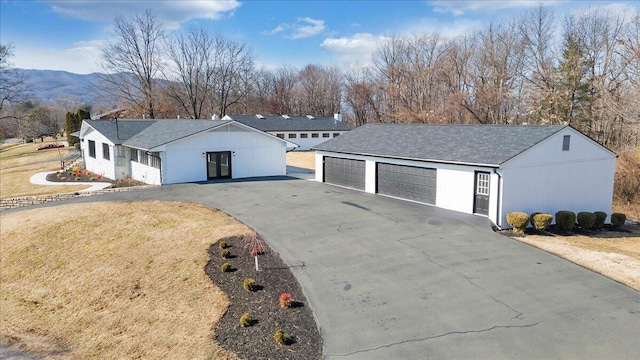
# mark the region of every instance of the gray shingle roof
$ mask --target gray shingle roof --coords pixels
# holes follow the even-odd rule
[[[498,166],[567,126],[559,125],[436,125],[414,124],[367,124],[326,142],[320,144],[312,149],[354,154],[422,160],[451,163],[491,165]]]
[[[333,117],[318,117],[311,119],[305,116],[291,116],[287,119],[279,115],[272,115],[264,116],[264,120],[252,115],[227,115],[232,119],[244,124],[263,131],[348,131],[352,129],[349,126],[339,120],[337,123]]]
[[[87,124],[91,126],[101,133],[115,144],[119,144],[140,149],[148,150],[158,146],[226,124],[233,122],[229,120],[193,120],[159,119],[150,120],[138,119],[124,119],[118,121],[118,129],[116,134],[116,122],[111,120],[84,120]]]

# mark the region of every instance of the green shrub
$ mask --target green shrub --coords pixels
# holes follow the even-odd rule
[[[583,229],[587,230],[591,229],[594,225],[596,220],[596,216],[594,213],[588,212],[579,212],[577,215],[577,222],[579,226]]]
[[[253,320],[250,314],[251,313],[246,312],[241,316],[239,321],[241,326],[244,327],[252,326],[253,324]]]
[[[553,216],[549,214],[543,213],[534,213],[530,216],[530,220],[532,225],[535,229],[539,231],[543,231],[547,229],[551,223],[553,219]]]
[[[220,269],[221,269],[222,272],[230,272],[232,268],[231,264],[226,262],[222,264]]]
[[[243,284],[243,288],[247,291],[252,291],[252,292],[257,290],[257,284],[254,278],[248,278],[244,280]]]
[[[273,339],[274,337],[275,342],[280,345],[289,345],[293,343],[293,337],[289,335],[282,331],[282,330],[278,329],[275,333]]]
[[[524,233],[525,230],[529,222],[529,217],[527,214],[520,212],[509,212],[506,217],[508,223],[513,228],[516,233]]]
[[[623,226],[626,220],[626,215],[622,213],[613,213],[611,216],[611,225],[614,227],[618,227]]]
[[[221,249],[225,249],[229,246],[228,245],[226,241],[220,241],[219,244],[219,248]]]
[[[568,211],[558,211],[555,215],[556,221],[556,225],[557,229],[561,232],[567,233],[572,232],[574,226],[576,222],[576,216],[574,212]]]
[[[596,219],[593,227],[597,229],[602,229],[604,225],[605,221],[607,217],[607,213],[600,211],[593,212],[595,213]]]
[[[225,259],[228,259],[231,255],[230,251],[226,249],[223,249],[221,252],[221,257]]]

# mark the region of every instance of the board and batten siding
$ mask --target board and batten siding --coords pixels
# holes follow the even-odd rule
[[[554,215],[556,211],[565,210],[576,212],[585,211],[603,211],[610,215],[611,209],[616,155],[579,132],[571,128],[566,128],[501,165],[499,172],[503,180],[502,215],[501,226],[507,226],[506,216],[509,212],[520,211],[529,214],[536,212],[544,212]],[[563,139],[566,134],[570,136],[569,150],[563,151]]]
[[[231,163],[233,179],[261,176],[271,176],[286,175],[286,143],[277,139],[254,131],[250,131],[234,125],[229,125],[221,128],[199,134],[167,144],[152,151],[160,151],[163,171],[163,184],[169,184],[207,180],[206,152],[232,151]]]
[[[115,171],[115,164],[114,160],[115,156],[115,145],[100,133],[90,128],[86,133],[81,144],[82,153],[85,164],[85,169],[91,172],[114,180],[116,176]],[[90,140],[95,142],[95,158],[89,156],[89,142]],[[102,143],[105,143],[109,145],[109,160],[104,159]]]

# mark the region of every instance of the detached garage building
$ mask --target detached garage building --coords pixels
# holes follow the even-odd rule
[[[294,144],[249,126],[230,120],[184,120],[168,119],[156,120],[134,119],[132,120],[84,120],[79,134],[83,159],[87,170],[112,179],[128,177],[154,185],[205,181],[209,180],[286,175],[286,148]]]
[[[505,215],[512,211],[554,213],[559,210],[582,211],[611,211],[616,154],[569,126],[503,125],[455,125],[367,124],[341,136],[316,146],[316,180],[345,187],[428,204],[455,211],[486,216],[499,227],[508,227]]]

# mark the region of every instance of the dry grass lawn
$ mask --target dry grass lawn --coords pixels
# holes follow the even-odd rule
[[[38,195],[71,192],[81,190],[86,188],[86,186],[44,186],[31,184],[29,180],[33,174],[40,172],[59,170],[59,162],[54,160],[67,156],[70,150],[68,148],[39,151],[35,150],[39,147],[43,146],[43,143],[34,143],[3,147],[0,151],[0,198],[5,198],[34,195]]]
[[[213,327],[229,306],[227,298],[205,274],[204,268],[208,260],[207,248],[222,237],[250,233],[251,229],[224,213],[201,205],[167,202],[113,202],[69,205],[0,214],[0,291],[0,342],[8,343],[40,357],[67,359],[72,358],[131,358],[162,359],[169,357],[177,359],[238,359],[235,355],[219,347],[213,340]]]
[[[286,154],[286,163],[287,165],[306,169],[315,170],[315,151],[291,151]]]
[[[630,287],[640,291],[640,235],[634,233],[632,237],[616,238],[605,238],[581,236],[549,236],[529,235],[522,237],[515,237],[515,239],[554,254],[613,279]]]

